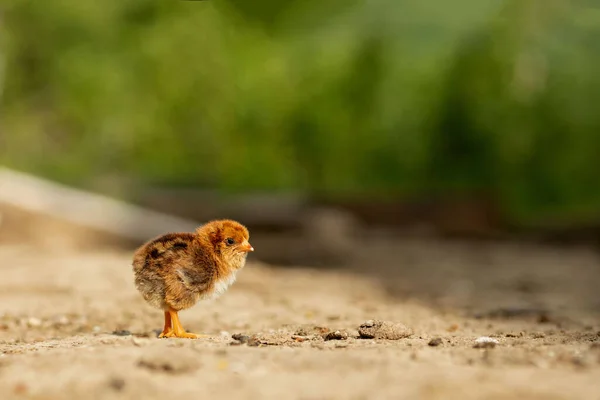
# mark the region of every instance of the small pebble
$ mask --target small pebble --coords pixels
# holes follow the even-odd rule
[[[27,323],[29,327],[38,327],[42,325],[42,321],[38,318],[32,317],[28,319]]]
[[[315,325],[314,330],[320,334],[323,334],[328,332],[331,330],[327,327],[321,326],[316,326]]]
[[[499,342],[498,340],[490,337],[484,336],[476,339],[475,342],[474,348],[494,348]]]
[[[253,336],[253,337],[248,340],[247,345],[253,347],[257,347],[261,345],[261,341],[256,337]]]
[[[523,332],[513,333],[515,332],[511,332],[504,335],[507,337],[515,338],[519,337],[523,337],[524,335],[524,333]]]
[[[109,386],[116,391],[121,391],[124,389],[125,385],[125,381],[121,378],[113,378],[109,380]]]
[[[443,342],[441,338],[432,338],[428,343],[429,346],[436,347],[443,344]]]
[[[239,334],[233,334],[232,337],[233,339],[242,343],[246,343],[249,341],[250,337],[242,334],[237,333]]]
[[[246,335],[240,334],[235,334],[231,337],[235,340],[241,343],[245,343],[249,346],[254,347],[260,346],[261,343],[259,339],[255,336],[250,337]]]
[[[300,328],[296,330],[294,334],[298,336],[311,336],[315,334],[322,335],[327,333],[331,330],[329,328],[321,326],[313,326],[312,325],[308,326],[300,327]]]
[[[339,330],[331,332],[330,332],[325,335],[324,336],[324,340],[328,341],[331,340],[346,340],[348,337],[348,333],[344,331],[340,331]]]
[[[412,329],[411,329],[400,323],[396,323],[388,321],[368,320],[359,326],[358,331],[361,338],[374,339],[381,339],[396,340],[409,337],[413,334]]]
[[[150,343],[150,339],[146,338],[139,338],[135,336],[131,336],[131,338],[132,342],[135,346],[140,347],[147,345]]]
[[[126,330],[116,330],[115,332],[114,330],[112,334],[118,336],[129,336],[133,334],[130,331]]]
[[[298,336],[310,336],[311,333],[305,328],[301,328],[297,330],[296,329],[295,335]]]

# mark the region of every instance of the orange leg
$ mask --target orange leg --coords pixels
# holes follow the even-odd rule
[[[172,323],[171,314],[167,311],[164,312],[164,317],[165,321],[164,324],[164,328],[162,332],[158,337],[160,338],[167,337],[171,334],[173,330]]]
[[[182,326],[179,319],[177,311],[173,310],[174,309],[169,309],[169,311],[165,312],[165,322],[166,320],[166,316],[168,313],[170,318],[172,329],[160,337],[169,337],[195,339],[202,337],[208,337],[208,335],[202,335],[191,333],[186,332]]]

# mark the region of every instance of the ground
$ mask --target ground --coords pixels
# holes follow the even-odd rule
[[[162,329],[162,313],[147,306],[133,287],[129,251],[54,251],[18,245],[0,246],[0,388],[3,399],[124,399],[205,398],[266,399],[496,399],[600,399],[600,332],[599,303],[600,263],[596,254],[585,249],[560,249],[528,245],[400,240],[386,244],[383,238],[361,247],[363,251],[348,268],[321,269],[302,267],[277,268],[252,259],[225,296],[181,313],[182,324],[190,331],[212,335],[205,340],[156,339],[156,331]],[[395,340],[359,338],[358,327],[370,319],[402,324],[411,336]],[[477,337],[490,336],[499,342],[494,348],[474,348]],[[328,333],[343,339],[324,340]]]

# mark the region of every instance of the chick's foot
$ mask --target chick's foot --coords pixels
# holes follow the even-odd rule
[[[160,334],[159,338],[179,338],[192,339],[207,338],[211,336],[209,335],[201,334],[197,334],[183,331],[183,332],[170,331],[168,332],[164,332]]]
[[[158,337],[160,338],[173,337],[173,333],[174,334],[172,329],[168,329],[170,330],[164,330],[160,333]]]
[[[170,317],[172,328],[171,330],[167,332],[163,331],[164,337],[171,338],[178,338],[197,339],[203,337],[209,337],[209,335],[204,335],[186,332],[180,323],[177,311],[173,310],[169,310]]]

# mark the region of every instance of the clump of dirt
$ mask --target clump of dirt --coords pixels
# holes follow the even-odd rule
[[[295,335],[300,336],[310,336],[317,335],[322,336],[328,334],[330,331],[329,327],[321,326],[308,325],[304,325],[295,330],[294,336]]]
[[[358,331],[361,338],[374,339],[378,339],[397,340],[410,337],[413,333],[412,329],[402,324],[388,321],[368,320],[359,326]]]

